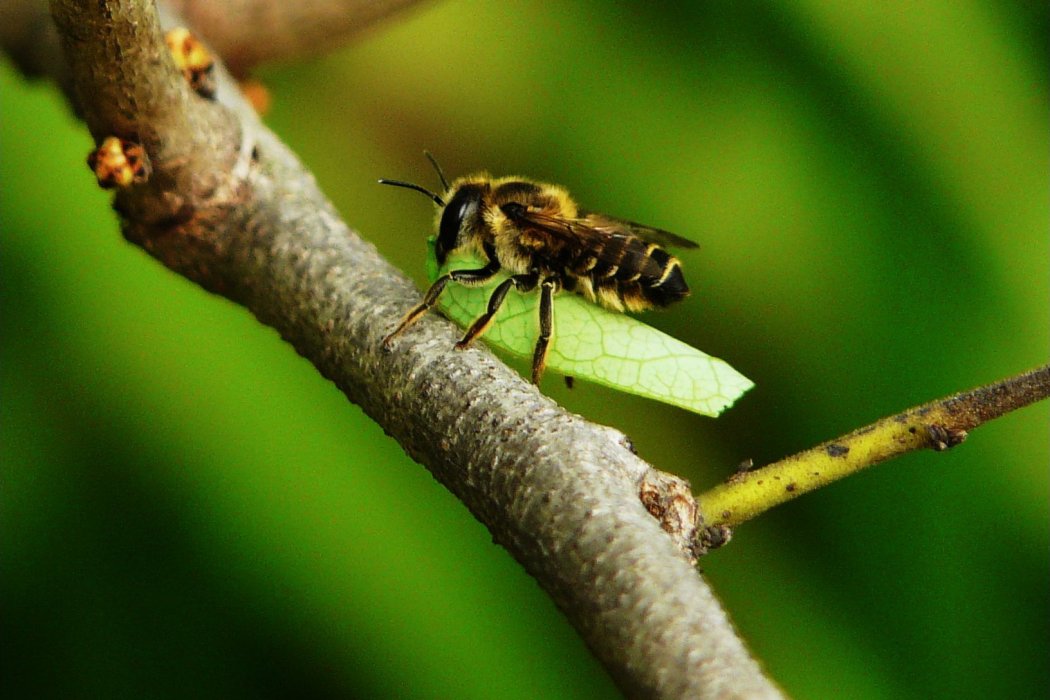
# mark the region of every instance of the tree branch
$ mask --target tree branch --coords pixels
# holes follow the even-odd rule
[[[260,63],[318,54],[331,49],[388,17],[420,4],[420,0],[300,0],[290,3],[279,0],[167,0],[160,7],[176,13],[197,30],[223,59],[227,70],[241,78]],[[68,69],[57,49],[59,38],[46,5],[38,0],[5,0],[0,6],[0,45],[26,75],[49,75],[65,88],[69,85]]]
[[[191,93],[167,55],[152,2],[51,0],[85,119],[97,140],[111,134],[142,142],[154,167],[150,181],[117,191],[115,203],[125,236],[186,277],[241,304],[275,329],[457,495],[550,594],[621,687],[631,695],[669,697],[775,697],[779,694],[750,657],[688,555],[664,533],[639,500],[640,484],[663,478],[631,452],[623,435],[567,413],[481,348],[455,352],[456,331],[445,321],[429,316],[391,352],[381,351],[381,340],[399,314],[418,299],[418,291],[343,223],[294,156],[260,123],[222,68],[217,69],[218,103]]]
[[[329,50],[379,21],[414,5],[420,4],[420,0],[297,0],[293,2],[278,0],[169,0],[168,6],[204,34],[211,46],[222,56],[227,69],[237,76],[243,76],[254,66],[267,61],[320,54]]]
[[[918,406],[762,468],[736,474],[726,482],[700,495],[697,500],[701,517],[708,527],[732,527],[755,517],[775,506],[886,460],[920,449],[931,448],[940,451],[962,443],[969,431],[988,421],[1050,396],[1050,364],[995,383]]]

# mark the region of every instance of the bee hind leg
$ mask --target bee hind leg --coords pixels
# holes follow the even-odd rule
[[[553,333],[553,296],[559,285],[557,277],[549,277],[541,283],[541,293],[539,307],[539,322],[540,330],[533,356],[532,371],[532,383],[538,386],[545,370],[550,338]]]

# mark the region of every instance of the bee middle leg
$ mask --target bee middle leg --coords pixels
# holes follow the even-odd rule
[[[520,292],[528,292],[535,288],[538,282],[538,276],[535,272],[511,276],[497,287],[490,296],[486,312],[477,318],[460,341],[455,345],[456,349],[463,349],[469,346],[476,338],[484,333],[491,324],[494,316],[502,305],[510,288],[514,286]]]
[[[549,348],[549,342],[553,332],[553,297],[559,286],[559,279],[555,277],[548,277],[541,283],[541,293],[539,307],[539,322],[540,330],[533,356],[532,371],[532,383],[538,386],[546,366],[546,361]]]

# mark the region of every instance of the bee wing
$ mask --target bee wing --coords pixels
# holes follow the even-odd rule
[[[512,220],[522,226],[535,228],[546,232],[568,243],[582,244],[604,240],[610,237],[632,236],[657,245],[687,248],[697,248],[698,244],[669,232],[607,215],[589,212],[580,212],[579,218],[566,218],[530,210],[518,203],[509,203],[502,206],[503,212]]]
[[[616,232],[599,230],[583,218],[568,218],[527,208],[526,206],[515,201],[501,205],[502,212],[512,221],[524,229],[533,229],[544,232],[565,244],[576,246],[585,246],[605,239]]]
[[[670,232],[631,221],[598,213],[581,211],[580,214],[582,223],[597,231],[609,235],[617,235],[630,234],[647,242],[667,247],[692,248],[699,248],[698,244]]]

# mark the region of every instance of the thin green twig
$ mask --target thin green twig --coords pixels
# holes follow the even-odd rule
[[[707,527],[733,527],[753,518],[775,506],[878,463],[918,449],[944,450],[962,442],[969,431],[985,422],[1050,396],[1050,364],[985,386],[925,404],[886,418],[841,437],[761,468],[739,473],[698,497],[699,510]]]

